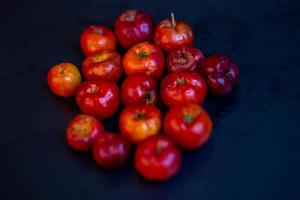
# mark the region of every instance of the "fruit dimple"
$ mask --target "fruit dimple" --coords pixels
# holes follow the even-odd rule
[[[190,64],[193,60],[193,55],[189,52],[182,52],[179,56],[174,59],[174,62],[177,64],[182,65],[186,65]]]
[[[81,121],[77,123],[72,126],[73,130],[74,129],[77,136],[84,137],[89,135],[91,130],[90,130],[91,128],[89,122],[85,121]]]
[[[146,113],[142,111],[138,111],[135,115],[135,119],[140,120],[140,119],[144,119],[146,114]]]

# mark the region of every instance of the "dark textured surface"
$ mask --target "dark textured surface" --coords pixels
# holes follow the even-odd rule
[[[300,2],[295,0],[276,0],[254,1],[241,0],[147,1],[134,0],[86,1],[20,1],[13,0],[1,2],[0,19],[2,30],[0,34],[0,111],[0,200],[15,199],[122,199],[185,199],[235,199],[239,200],[248,199],[300,199],[299,182],[300,156],[300,132],[298,128],[300,107],[300,47]],[[91,23],[98,23],[112,26],[114,19],[123,9],[134,8],[150,11],[157,22],[167,17],[170,11],[175,12],[178,19],[188,21],[194,28],[196,36],[196,46],[204,50],[207,55],[217,52],[229,54],[239,65],[241,72],[241,83],[238,89],[229,97],[222,99],[208,98],[204,106],[213,117],[214,125],[213,136],[209,143],[200,150],[184,154],[184,161],[180,173],[173,179],[168,182],[156,184],[146,182],[135,173],[131,166],[119,171],[111,173],[103,171],[96,166],[88,154],[74,152],[67,147],[64,138],[64,130],[67,122],[79,112],[73,99],[57,98],[50,93],[45,82],[46,72],[52,65],[64,61],[71,61],[79,66],[83,58],[78,41],[83,27]],[[116,130],[116,119],[105,122],[107,130]]]

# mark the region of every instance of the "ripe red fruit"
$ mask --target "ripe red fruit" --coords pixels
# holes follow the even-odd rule
[[[120,129],[121,133],[127,137],[131,142],[136,144],[153,135],[155,135],[159,133],[162,123],[162,119],[160,110],[154,106],[148,105],[135,105],[137,106],[133,106],[127,107],[125,108],[120,115],[119,122]]]
[[[145,178],[152,181],[163,181],[168,179],[175,175],[178,171],[181,165],[181,154],[174,143],[171,139],[164,135],[157,135],[148,138],[141,143],[138,147],[135,154],[135,167],[139,174]]]
[[[115,50],[116,46],[116,39],[113,32],[109,29],[103,26],[97,25],[91,25],[84,29],[83,33],[82,33],[80,41],[81,47],[83,51],[86,56],[89,56],[95,53],[105,50]]]
[[[76,99],[79,106],[82,112],[90,115],[98,117],[101,119],[106,119],[110,117],[115,113],[118,108],[120,103],[118,87],[114,82],[106,81],[84,81],[79,87],[76,94]]]
[[[99,166],[104,168],[113,170],[121,167],[125,164],[129,156],[130,151],[131,149],[131,145],[127,139],[123,136],[119,134],[107,133],[100,135],[97,139],[93,147],[93,157],[96,162]]]
[[[83,63],[82,66],[82,70],[84,75],[87,80],[101,80],[118,81],[121,76],[122,71],[121,62],[121,58],[118,52],[117,52],[113,50],[104,50],[100,52],[86,58]]]
[[[167,113],[164,120],[164,129],[167,135],[169,135],[181,148],[189,150],[195,149],[202,146],[209,138],[211,134],[212,126],[212,122],[210,117],[207,113],[203,108],[196,104],[189,104],[184,106],[171,108]]]
[[[122,101],[126,106],[143,104],[154,105],[156,104],[158,98],[156,81],[148,76],[144,75],[134,75],[130,76],[123,82],[121,90],[121,97]]]
[[[161,83],[161,89],[160,91],[163,102],[169,107],[180,106],[186,105],[190,103],[202,104],[206,96],[207,91],[206,84],[203,78],[198,73],[194,72],[180,72],[176,73],[172,73],[165,76]]]
[[[52,92],[58,96],[69,97],[74,95],[78,86],[80,85],[81,80],[81,76],[79,71],[77,67],[74,65],[70,63],[60,63],[60,64],[53,66],[48,72],[47,77],[47,81],[48,85]]]
[[[172,18],[170,19],[166,19],[160,22],[157,26],[154,33],[154,40],[155,44],[159,45],[164,51],[169,52],[170,52],[176,49],[187,46],[191,46],[193,45],[194,35],[192,29],[187,23],[179,21],[175,21],[175,19],[173,13],[171,14]]]
[[[238,83],[240,78],[240,75],[239,70],[237,66],[230,58],[225,55],[216,54],[208,57],[200,62],[200,71],[204,76],[206,79],[208,86],[210,92],[214,95],[219,96],[223,96],[229,94]]]
[[[129,76],[135,74],[142,74],[147,75],[153,78],[158,78],[162,76],[164,69],[164,56],[160,48],[156,45],[152,44],[148,42],[144,42],[136,45],[129,49],[125,54],[123,60],[123,64],[124,70],[128,77]]]
[[[168,71],[171,72],[193,71],[198,67],[199,61],[203,59],[204,57],[202,51],[193,47],[183,47],[173,51],[168,55],[167,59],[167,63]]]
[[[102,124],[95,118],[91,116],[80,114],[73,118],[69,123],[67,127],[66,134],[66,138],[68,143],[73,149],[81,151],[86,151],[90,149],[94,143],[97,137],[104,133],[104,129]]]
[[[153,30],[153,21],[151,16],[147,13],[135,10],[129,10],[124,12],[117,18],[117,19],[115,23],[115,31],[118,39],[121,44],[124,48],[128,48],[131,47],[136,44],[150,40]]]

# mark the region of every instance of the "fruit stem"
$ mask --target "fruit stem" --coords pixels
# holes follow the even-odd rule
[[[182,85],[184,85],[186,82],[183,76],[182,78],[178,78],[177,80],[177,84]]]
[[[149,91],[147,91],[146,94],[146,104],[149,105],[153,104],[154,102],[154,96],[155,94],[153,90]]]
[[[193,122],[194,118],[194,116],[190,114],[186,113],[183,115],[183,118],[184,122],[189,123]]]
[[[139,59],[143,59],[147,57],[148,55],[149,54],[145,51],[139,51],[137,54],[137,57],[138,55]]]
[[[171,18],[172,24],[172,28],[175,29],[176,25],[175,17],[173,12],[171,12]]]
[[[95,26],[90,26],[94,31],[96,34],[103,35],[103,34],[102,30],[97,29]]]

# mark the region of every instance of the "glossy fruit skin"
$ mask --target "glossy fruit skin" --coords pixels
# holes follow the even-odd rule
[[[151,38],[153,30],[153,20],[151,16],[147,13],[141,11],[135,10],[128,10],[124,12],[117,18],[117,19],[115,23],[115,30],[118,40],[124,48],[129,48],[137,44],[142,42],[149,41]]]
[[[157,135],[150,137],[143,141],[138,147],[135,154],[135,167],[139,174],[145,178],[152,181],[164,181],[170,178],[176,174],[180,168],[182,159],[181,154],[175,144],[171,139],[164,135]]]
[[[100,122],[95,118],[91,116],[82,114],[79,114],[70,121],[67,127],[66,134],[66,138],[69,145],[74,149],[80,151],[88,151],[92,146],[97,138],[98,137],[104,133],[104,129],[102,123]]]
[[[145,104],[151,105],[155,105],[157,102],[158,96],[157,89],[157,85],[156,81],[148,76],[140,74],[141,75],[133,75],[124,80],[121,90],[121,98],[123,103],[127,106]]]
[[[94,81],[86,81],[81,84],[78,89],[76,93],[76,99],[79,106],[82,112],[93,116],[97,117],[102,120],[111,117],[115,113],[119,106],[120,102],[119,92],[116,83],[109,81]]]
[[[164,69],[164,56],[160,48],[156,45],[152,44],[148,42],[144,42],[136,45],[129,49],[125,54],[123,60],[123,64],[124,70],[127,75],[128,76],[136,74],[142,74],[147,75],[153,78],[158,78],[162,76]]]
[[[206,79],[209,90],[213,95],[220,96],[224,96],[230,93],[233,89],[238,83],[240,78],[240,74],[239,70],[237,66],[228,56],[219,54],[215,54],[215,55],[210,56],[200,62],[200,72],[203,74]]]
[[[172,73],[165,76],[161,83],[161,89],[160,91],[163,102],[169,107],[180,106],[186,105],[190,103],[202,104],[206,96],[207,91],[206,84],[203,78],[198,73],[194,72],[180,72],[176,73]]]
[[[131,145],[127,139],[127,138],[122,135],[118,134],[110,133],[104,133],[106,134],[101,134],[97,139],[93,147],[93,157],[97,164],[101,167],[106,169],[113,170],[117,169],[123,166],[126,162],[129,156],[129,154],[131,150]]]
[[[122,73],[121,58],[121,57],[118,52],[117,52],[113,50],[103,50],[102,52],[96,53],[91,56],[87,57],[84,61],[82,65],[82,70],[84,75],[87,80],[99,80],[118,81],[120,78]]]
[[[86,27],[83,32],[80,39],[81,48],[86,56],[89,56],[95,53],[105,50],[115,50],[116,46],[116,39],[114,33],[109,29],[103,26],[99,25],[91,25],[87,27]]]
[[[81,77],[80,72],[76,66],[70,63],[60,63],[50,68],[50,69],[47,74],[47,82],[50,89],[55,95],[65,97],[69,97],[74,95],[78,86],[79,86],[81,81]]]
[[[190,104],[180,107],[174,107],[169,110],[166,115],[164,121],[164,129],[167,135],[168,135],[182,148],[188,150],[192,150],[200,147],[207,142],[211,134],[212,126],[212,121],[210,117],[204,109],[200,106],[196,104]]]
[[[169,72],[176,72],[189,71],[193,71],[198,68],[199,62],[200,60],[204,59],[204,55],[201,50],[198,49],[193,47],[183,47],[173,51],[168,55],[167,60],[167,67]]]
[[[193,31],[192,28],[186,23],[180,21],[176,22],[175,28],[173,25],[171,19],[166,19],[162,21],[157,25],[157,26],[154,33],[154,43],[158,45],[166,52],[170,52],[176,49],[178,49],[182,47],[191,46],[193,45],[194,37]]]
[[[122,134],[126,136],[130,141],[131,142],[135,144],[139,143],[148,137],[158,134],[160,130],[162,123],[162,118],[160,110],[154,106],[150,105],[138,105],[134,106],[126,107],[121,113],[119,119],[119,125],[121,133]]]

